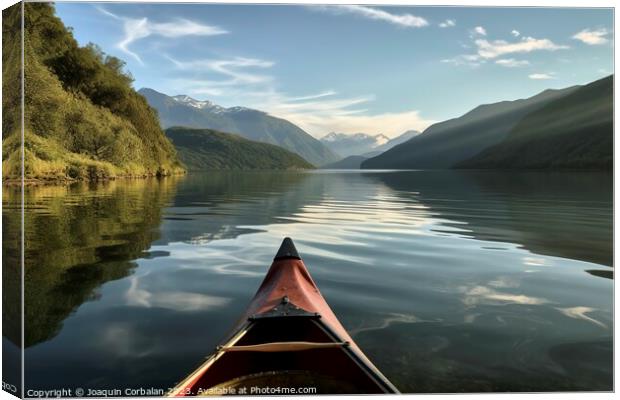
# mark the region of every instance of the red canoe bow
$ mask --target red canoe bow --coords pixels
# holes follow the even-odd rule
[[[266,276],[243,316],[230,335],[202,365],[179,384],[169,395],[177,397],[203,395],[243,394],[355,394],[399,393],[396,389],[367,358],[348,334],[324,299],[297,252],[291,238],[285,238]]]

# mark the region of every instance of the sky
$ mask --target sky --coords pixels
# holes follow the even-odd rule
[[[589,82],[613,73],[613,13],[612,9],[560,8],[525,8],[262,5],[112,3],[68,3],[56,2],[57,14],[72,31],[80,44],[95,43],[106,53],[121,58],[134,78],[134,88],[148,87],[170,95],[186,94],[200,100],[208,100],[225,107],[242,106],[259,109],[297,124],[317,138],[332,132],[382,134],[393,138],[410,129],[422,130],[435,122],[457,117],[481,104],[528,97],[548,88],[560,88]]]

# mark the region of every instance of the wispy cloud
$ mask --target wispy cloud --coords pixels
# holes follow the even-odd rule
[[[224,88],[217,86],[217,82],[198,79],[176,79],[173,86],[191,95],[203,97],[208,96],[213,100],[231,105],[240,105],[261,110],[277,117],[291,121],[315,137],[321,137],[332,131],[351,133],[361,132],[382,133],[390,137],[394,137],[409,129],[423,130],[436,121],[423,118],[417,109],[400,112],[371,114],[368,110],[369,106],[375,99],[374,95],[345,96],[333,90],[327,90],[316,93],[292,96],[276,89],[277,82],[245,83],[230,84]]]
[[[477,67],[489,61],[494,60],[497,65],[510,68],[526,66],[530,64],[528,60],[518,60],[514,58],[505,57],[511,54],[528,53],[536,51],[553,51],[570,48],[569,46],[557,44],[547,38],[539,39],[527,36],[521,36],[521,33],[515,30],[510,31],[512,35],[515,39],[513,41],[499,40],[492,40],[480,36],[487,36],[486,30],[480,25],[469,31],[469,36],[475,49],[475,53],[471,54],[463,54],[450,58],[441,59],[441,63],[449,63],[458,66],[463,65],[473,67]],[[465,44],[460,45],[465,48],[470,48],[470,46]]]
[[[296,101],[310,100],[322,98],[335,95],[338,93],[332,90],[327,90],[329,91],[322,92],[317,94],[304,96],[296,97],[291,98],[291,100]]]
[[[446,19],[446,20],[440,23],[439,22],[439,27],[442,28],[447,28],[456,26],[456,21],[452,19]]]
[[[240,57],[236,57],[228,59],[181,61],[167,55],[165,57],[173,63],[179,70],[194,72],[204,76],[211,74],[226,78],[213,80],[205,78],[200,80],[201,86],[195,89],[201,90],[201,88],[209,87],[212,89],[216,87],[266,83],[274,79],[268,75],[249,72],[248,69],[267,69],[272,67],[275,63],[271,61],[253,58]],[[216,92],[202,91],[206,94]]]
[[[375,100],[375,96],[371,94],[349,96],[341,94],[330,88],[313,93],[289,94],[278,89],[278,82],[268,71],[275,65],[274,61],[245,57],[236,57],[225,59],[180,60],[166,54],[166,58],[177,68],[179,76],[168,82],[179,92],[170,94],[185,93],[202,98],[209,97],[209,99],[227,106],[240,105],[261,110],[275,116],[289,120],[316,137],[320,137],[332,131],[351,133],[359,132],[382,133],[388,136],[396,136],[409,129],[423,130],[435,121],[424,119],[417,110],[389,113],[369,113],[369,105]]]
[[[311,9],[329,12],[336,14],[354,14],[369,19],[382,21],[402,27],[411,28],[418,28],[428,26],[429,22],[423,18],[409,13],[401,14],[395,14],[376,8],[358,5],[321,5],[319,6],[310,6]]]
[[[528,78],[534,80],[545,80],[556,79],[554,73],[534,73],[529,75],[528,74]]]
[[[450,58],[440,60],[443,63],[451,64],[457,66],[462,66],[477,67],[487,62],[486,60],[481,58],[478,54],[465,54],[461,55]]]
[[[553,51],[564,49],[568,49],[569,47],[565,45],[558,45],[548,39],[538,39],[531,37],[524,37],[519,41],[513,42],[509,42],[502,40],[489,41],[485,39],[479,39],[475,41],[477,48],[477,52],[481,57],[489,59],[495,58],[503,55],[515,53],[527,53],[540,50]]]
[[[522,67],[525,66],[530,65],[529,61],[525,60],[519,60],[512,58],[509,58],[505,59],[498,59],[494,62],[499,65],[510,68]]]
[[[158,36],[168,38],[177,38],[187,36],[212,36],[225,34],[229,32],[216,26],[206,25],[182,18],[177,18],[169,22],[153,22],[146,18],[133,18],[120,16],[109,11],[102,7],[98,6],[97,9],[103,14],[122,22],[124,35],[123,39],[117,43],[117,47],[140,63],[144,64],[140,56],[129,48],[132,43],[150,36]]]
[[[585,29],[579,32],[572,36],[572,38],[580,41],[586,44],[591,45],[601,45],[606,43],[609,41],[606,37],[611,33],[607,29],[602,28],[593,30],[589,29]]]

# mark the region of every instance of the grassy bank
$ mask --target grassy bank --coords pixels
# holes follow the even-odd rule
[[[184,169],[177,157],[176,151],[159,126],[157,114],[133,88],[131,75],[127,72],[123,61],[105,54],[95,45],[79,46],[72,33],[55,14],[54,6],[44,3],[26,3],[25,7],[24,70],[24,178],[29,181],[55,182],[72,181],[92,181],[131,177],[163,176],[183,173]],[[21,104],[19,83],[21,79],[20,40],[21,8],[19,4],[3,11],[3,162],[3,184],[21,180]]]

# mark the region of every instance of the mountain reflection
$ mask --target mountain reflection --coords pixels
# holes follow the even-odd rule
[[[446,220],[442,226],[457,228],[457,233],[480,240],[517,244],[534,253],[573,259],[611,266],[613,261],[612,234],[612,208],[613,194],[612,175],[606,173],[554,172],[464,171],[421,171],[415,175],[410,172],[401,172],[366,175],[378,180],[394,190],[398,196],[415,199],[430,208],[431,212]],[[613,277],[612,271],[606,270],[587,271],[596,276]],[[446,229],[445,233],[456,233],[451,229]]]

